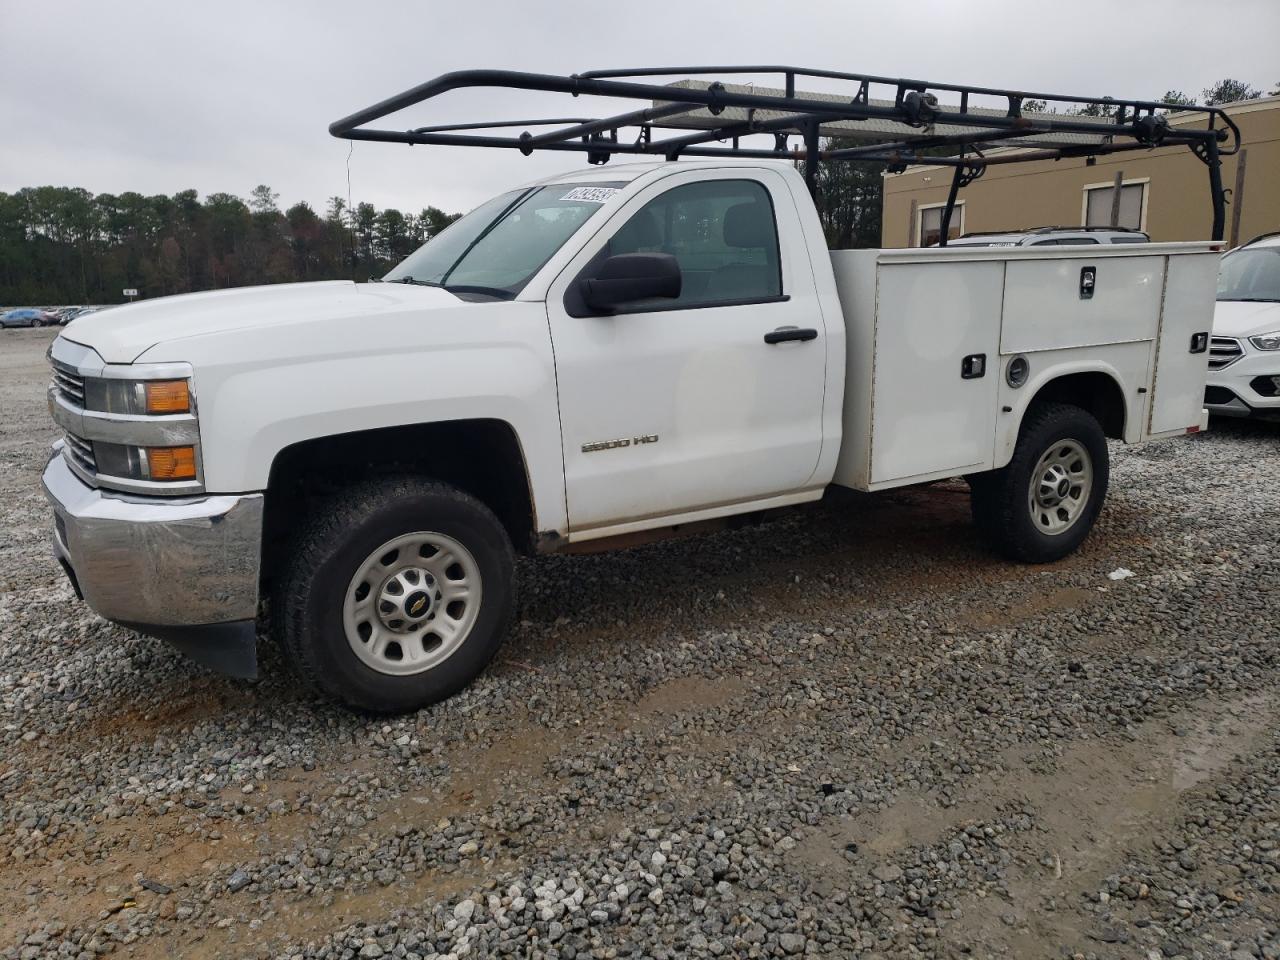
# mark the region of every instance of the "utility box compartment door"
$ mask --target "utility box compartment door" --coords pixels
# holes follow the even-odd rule
[[[1208,360],[1207,343],[1212,331],[1219,260],[1216,253],[1194,255],[1174,255],[1167,258],[1168,262],[1147,432],[1150,436],[1181,433],[1200,424]]]
[[[1095,258],[1071,256],[1058,259],[1012,260],[1008,263],[1000,350],[1004,355],[1155,339],[1159,319],[1165,258],[1161,256],[1099,256]]]
[[[876,307],[871,438],[871,485],[988,469],[991,464],[997,389],[1002,294],[1005,263],[989,261],[880,264]]]

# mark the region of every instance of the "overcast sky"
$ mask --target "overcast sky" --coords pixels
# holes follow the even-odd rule
[[[329,122],[446,71],[482,67],[565,73],[610,67],[737,63],[781,63],[951,82],[1102,95],[1157,98],[1170,87],[1192,94],[1227,75],[1270,90],[1280,81],[1280,0],[1023,0],[879,2],[750,0],[536,3],[525,0],[234,2],[0,0],[0,191],[47,184],[84,187],[95,192],[230,192],[245,196],[259,182],[278,190],[282,207],[304,199],[320,210],[331,195],[347,196],[348,143],[328,136]],[[585,163],[578,156],[357,143],[350,159],[351,199],[415,212],[428,205],[463,211],[511,185]],[[395,127],[542,113],[539,103],[464,92],[405,112],[385,125]],[[567,101],[544,106],[548,116],[574,111]]]

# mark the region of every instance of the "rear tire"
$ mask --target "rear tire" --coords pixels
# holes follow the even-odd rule
[[[442,483],[407,478],[357,484],[318,504],[288,552],[289,561],[274,596],[273,609],[279,611],[278,634],[286,656],[296,673],[319,693],[355,708],[376,713],[405,713],[448,698],[472,681],[492,659],[509,627],[515,606],[514,553],[505,529],[489,509],[474,497]]]
[[[970,477],[972,516],[983,538],[1003,556],[1025,563],[1053,562],[1075,551],[1091,531],[1105,499],[1109,478],[1109,460],[1105,436],[1099,423],[1089,412],[1070,404],[1046,403],[1033,406],[1025,415],[1013,456],[1005,468]]]
[[[31,324],[33,328],[40,328],[44,326],[43,320],[38,319],[34,319]]]

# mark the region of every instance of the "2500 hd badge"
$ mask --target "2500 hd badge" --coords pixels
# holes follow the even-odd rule
[[[635,445],[654,443],[658,441],[658,435],[644,435],[631,438],[625,438],[587,443],[582,445],[582,452],[587,453],[627,447]]]

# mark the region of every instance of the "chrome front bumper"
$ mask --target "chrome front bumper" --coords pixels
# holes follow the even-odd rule
[[[59,442],[43,474],[42,484],[55,512],[54,549],[81,597],[103,617],[170,641],[197,660],[224,672],[251,676],[256,674],[255,625],[258,603],[263,510],[262,494],[166,498],[137,496],[103,491],[85,484],[68,466]]]

